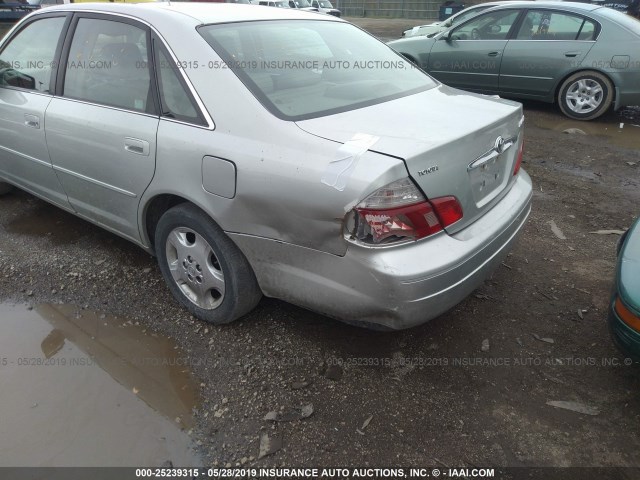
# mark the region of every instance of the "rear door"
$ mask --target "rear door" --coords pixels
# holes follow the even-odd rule
[[[578,68],[595,43],[600,27],[594,20],[572,13],[549,9],[529,9],[513,39],[509,41],[505,49],[501,66],[499,86],[501,92],[537,97],[547,97],[552,95],[557,81]]]
[[[46,199],[66,209],[70,209],[65,193],[52,167],[46,143],[44,125],[45,111],[52,100],[54,64],[62,44],[63,36],[70,17],[63,13],[38,16],[13,35],[3,47],[0,53],[0,175],[25,189]]]
[[[150,61],[150,31],[146,26],[124,18],[105,15],[84,14],[76,17],[72,26],[73,32],[65,44],[63,58],[68,55],[63,77],[59,79],[57,87],[60,96],[53,99],[46,113],[47,142],[52,162],[72,205],[77,212],[126,237],[139,241],[137,214],[140,197],[151,181],[155,171],[156,139],[159,119]]]
[[[508,41],[509,35],[521,11],[517,9],[490,11],[479,15],[452,30],[450,35],[445,35],[435,42],[429,57],[427,71],[433,76],[445,84],[467,90],[485,93],[498,91],[500,67],[503,53]]]

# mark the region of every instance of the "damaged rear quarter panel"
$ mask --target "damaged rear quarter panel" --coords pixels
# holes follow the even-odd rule
[[[219,123],[214,131],[161,121],[158,138],[156,174],[143,199],[143,205],[157,195],[169,193],[183,197],[197,205],[210,215],[225,231],[263,237],[343,256],[348,246],[343,237],[343,220],[346,213],[369,193],[390,182],[407,176],[406,168],[401,160],[367,151],[358,160],[348,179],[343,192],[320,182],[328,166],[335,157],[335,152],[342,144],[313,136],[299,129],[293,123],[281,121],[271,117],[271,126],[249,140],[236,129],[224,130]],[[202,159],[205,154],[233,162],[237,171],[236,196],[231,199],[209,193],[203,187]],[[176,174],[176,165],[179,161],[180,173]]]

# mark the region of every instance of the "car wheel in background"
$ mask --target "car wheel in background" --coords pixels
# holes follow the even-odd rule
[[[215,222],[196,206],[184,203],[170,209],[160,219],[155,232],[156,253],[163,276],[175,298],[196,317],[214,324],[222,324],[231,322],[251,311],[258,303],[262,295],[253,271],[247,260],[239,249]]]
[[[579,120],[592,120],[604,114],[609,108],[613,100],[614,91],[612,83],[606,76],[594,71],[585,71],[575,73],[566,79],[559,90],[558,97],[558,101],[561,111],[568,117]]]

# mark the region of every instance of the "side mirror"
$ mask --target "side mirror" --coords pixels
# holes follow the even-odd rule
[[[0,85],[17,87],[22,88],[34,90],[36,87],[36,83],[35,78],[10,68],[6,68],[4,69],[0,69]]]
[[[444,40],[449,43],[452,39],[452,30],[447,30],[443,32],[442,33],[438,39],[439,40]]]

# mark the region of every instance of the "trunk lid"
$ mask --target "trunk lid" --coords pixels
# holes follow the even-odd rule
[[[405,163],[410,176],[428,198],[454,195],[461,203],[464,215],[462,219],[446,228],[451,235],[472,223],[487,211],[506,194],[514,180],[513,171],[522,139],[522,106],[516,102],[469,93],[440,85],[428,91],[372,106],[328,116],[297,122],[299,127],[311,134],[342,143],[361,133],[377,136],[378,140],[368,150],[402,159]]]

